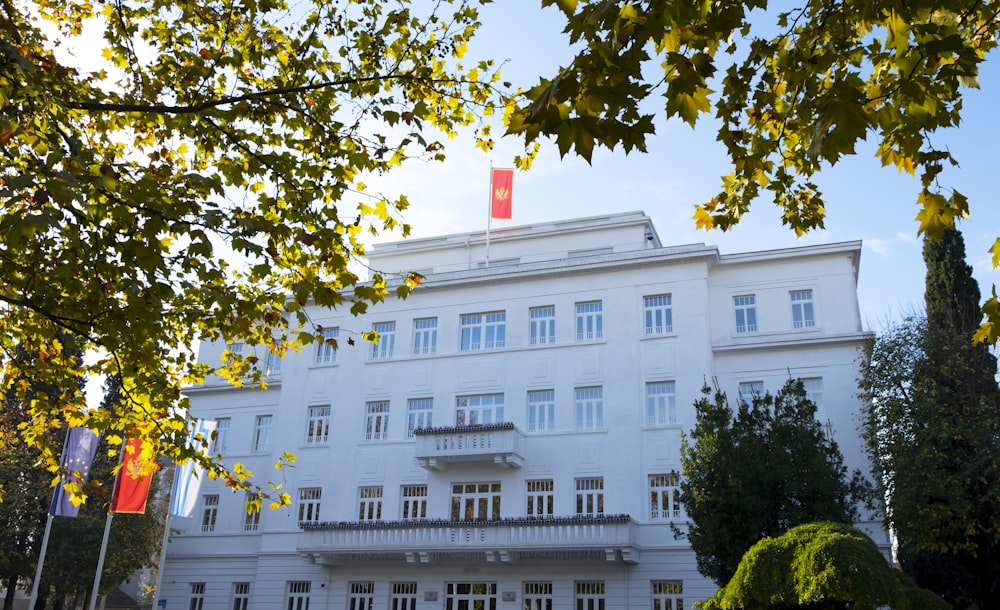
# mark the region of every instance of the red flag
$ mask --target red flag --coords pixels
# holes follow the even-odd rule
[[[115,485],[110,511],[114,513],[144,513],[152,477],[152,471],[144,472],[145,464],[141,457],[142,440],[138,438],[128,439],[127,446],[130,450],[123,448],[126,452]]]
[[[493,168],[491,179],[491,218],[504,219],[511,219],[512,215],[512,187],[514,170],[507,168]]]

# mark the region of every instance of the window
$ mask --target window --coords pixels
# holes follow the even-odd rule
[[[215,435],[210,452],[216,454],[222,454],[226,452],[228,448],[229,435],[231,418],[217,418],[216,421]]]
[[[373,604],[374,582],[369,581],[367,582],[350,582],[350,588],[348,610],[373,610]]]
[[[603,496],[604,485],[602,476],[594,478],[586,478],[576,479],[576,514],[590,516],[604,514]]]
[[[493,312],[489,313],[465,315],[461,316],[461,351],[473,351],[504,348],[505,344],[505,312]]]
[[[499,423],[504,422],[504,394],[490,394],[457,397],[456,426],[468,426]]]
[[[534,432],[546,431],[554,429],[554,390],[546,390],[544,391],[528,391],[528,432]]]
[[[755,396],[762,396],[764,393],[764,386],[762,381],[752,381],[750,382],[740,382],[739,387],[740,401],[748,405],[752,405]]]
[[[396,582],[391,584],[390,610],[415,610],[417,599],[417,582]]]
[[[256,417],[254,432],[254,437],[253,450],[256,452],[264,452],[270,450],[270,438],[272,419],[272,415],[261,415]]]
[[[656,335],[672,333],[672,298],[670,294],[662,295],[648,296],[644,297],[644,321],[645,335]]]
[[[427,355],[436,353],[437,331],[437,318],[414,319],[413,355]]]
[[[653,382],[646,384],[646,395],[647,425],[660,425],[673,424],[677,422],[676,409],[676,403],[675,382],[671,381]]]
[[[331,364],[336,362],[336,349],[335,344],[339,334],[339,328],[321,329],[320,334],[322,338],[317,344],[315,359],[315,364]]]
[[[266,357],[264,374],[267,376],[273,377],[280,374],[281,370],[282,357],[268,350]]]
[[[575,391],[575,404],[576,430],[594,429],[603,427],[603,390],[599,387],[594,388],[577,388]]]
[[[365,440],[383,440],[387,438],[388,429],[389,401],[366,402],[366,425]]]
[[[232,610],[247,610],[250,597],[250,582],[245,582],[243,583],[233,583],[233,599]]]
[[[815,322],[813,302],[812,290],[790,291],[790,297],[792,309],[792,319],[794,328],[810,328],[815,326]]]
[[[428,428],[432,427],[433,399],[429,398],[420,398],[418,399],[408,399],[408,406],[407,429],[407,436],[412,438],[414,430]]]
[[[322,494],[321,488],[301,488],[299,492],[298,521],[300,524],[305,523],[318,523],[320,516],[320,506]]]
[[[576,595],[575,598],[575,610],[605,610],[605,585],[603,581],[575,582]]]
[[[525,582],[523,588],[523,610],[552,610],[553,606],[553,587],[551,582]]]
[[[554,485],[553,480],[535,480],[526,482],[527,508],[527,516],[546,517],[551,517],[554,513],[553,507],[554,489]]]
[[[547,306],[543,307],[532,308],[529,310],[530,326],[530,345],[550,344],[554,343],[555,337],[555,306]]]
[[[255,532],[259,530],[260,517],[261,511],[260,509],[253,510],[251,511],[245,508],[244,510],[244,532]],[[253,499],[253,493],[247,493],[245,498],[244,505],[246,508],[246,503]]]
[[[652,610],[683,610],[684,606],[682,597],[683,591],[683,583],[679,580],[669,580],[667,581],[652,581],[652,597],[653,603]]]
[[[359,488],[359,521],[378,521],[382,519],[382,502],[383,490],[382,486],[367,486]]]
[[[821,410],[823,405],[822,378],[804,378],[806,379],[801,379],[806,393],[806,398],[816,406],[817,411]]]
[[[404,485],[402,488],[402,519],[409,520],[425,519],[427,515],[427,485]]]
[[[751,333],[757,331],[755,295],[734,296],[734,307],[737,333]]]
[[[675,473],[649,476],[650,498],[650,519],[661,519],[668,520],[681,518],[679,477]]]
[[[292,581],[288,583],[288,602],[286,606],[286,610],[309,610],[309,595],[311,587],[311,583],[307,581]]]
[[[205,495],[203,498],[203,510],[201,532],[211,532],[215,531],[216,522],[218,513],[219,499],[219,495]]]
[[[497,583],[473,582],[471,583],[446,583],[446,591],[445,610],[497,610]]]
[[[189,610],[202,610],[204,602],[205,587],[205,583],[190,583],[190,591]]]
[[[597,340],[603,338],[603,328],[602,305],[602,301],[594,301],[596,302],[576,303],[576,340],[580,341]]]
[[[371,355],[372,359],[387,359],[392,358],[394,349],[395,337],[395,322],[374,323],[373,329],[378,335],[378,339],[376,343],[372,344],[372,350]]]
[[[326,444],[329,440],[329,436],[331,409],[330,405],[309,407],[307,417],[306,444]]]
[[[453,484],[451,506],[451,521],[490,520],[500,519],[501,484],[497,482],[490,483],[485,482],[481,483],[463,483]]]

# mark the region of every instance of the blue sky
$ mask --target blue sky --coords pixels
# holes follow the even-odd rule
[[[679,121],[666,122],[661,115],[646,154],[596,151],[591,165],[574,156],[560,160],[554,145],[546,143],[532,170],[515,175],[513,220],[492,222],[499,227],[641,209],[651,216],[664,244],[707,243],[727,253],[861,239],[863,247],[859,288],[863,321],[868,328],[878,329],[887,321],[922,305],[924,270],[915,220],[919,179],[882,167],[870,145],[816,178],[827,203],[826,229],[797,239],[793,232],[781,225],[778,210],[767,200],[760,200],[738,227],[726,233],[697,231],[692,220],[693,206],[710,198],[719,189],[719,177],[729,171],[722,146],[715,141],[715,127],[707,120],[694,129]],[[501,141],[490,156],[473,149],[469,137],[447,142],[448,160],[442,164],[416,162],[377,181],[369,181],[372,191],[407,193],[412,205],[403,215],[417,237],[485,229],[490,163],[505,167],[519,150],[517,141]],[[1000,96],[1000,67],[994,56],[981,75],[981,89],[966,93],[963,126],[935,136],[935,145],[948,147],[962,165],[946,171],[940,183],[964,193],[970,200],[972,219],[961,224],[969,258],[984,295],[1000,277],[992,268],[988,249],[1000,234],[1000,213],[990,179],[1000,168],[991,152],[1000,140],[1000,117],[992,110]],[[504,78],[525,87],[535,83],[539,75],[551,76],[570,56],[561,32],[561,16],[553,9],[539,10],[538,0],[505,0],[482,9],[484,27],[480,37],[469,44],[469,56],[507,59]],[[394,239],[390,234],[375,241]]]

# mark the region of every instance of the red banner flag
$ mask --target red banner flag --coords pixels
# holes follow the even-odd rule
[[[128,439],[122,465],[116,480],[110,511],[114,513],[144,513],[152,477],[152,470],[144,472],[146,465],[141,456],[142,440],[137,438]]]
[[[493,168],[491,179],[491,218],[504,219],[512,219],[512,189],[514,170],[507,168]]]

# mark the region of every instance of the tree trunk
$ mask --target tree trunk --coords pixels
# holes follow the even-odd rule
[[[5,597],[3,606],[3,610],[12,610],[15,594],[17,590],[17,586],[20,576],[17,572],[8,573],[5,578],[7,585]]]

